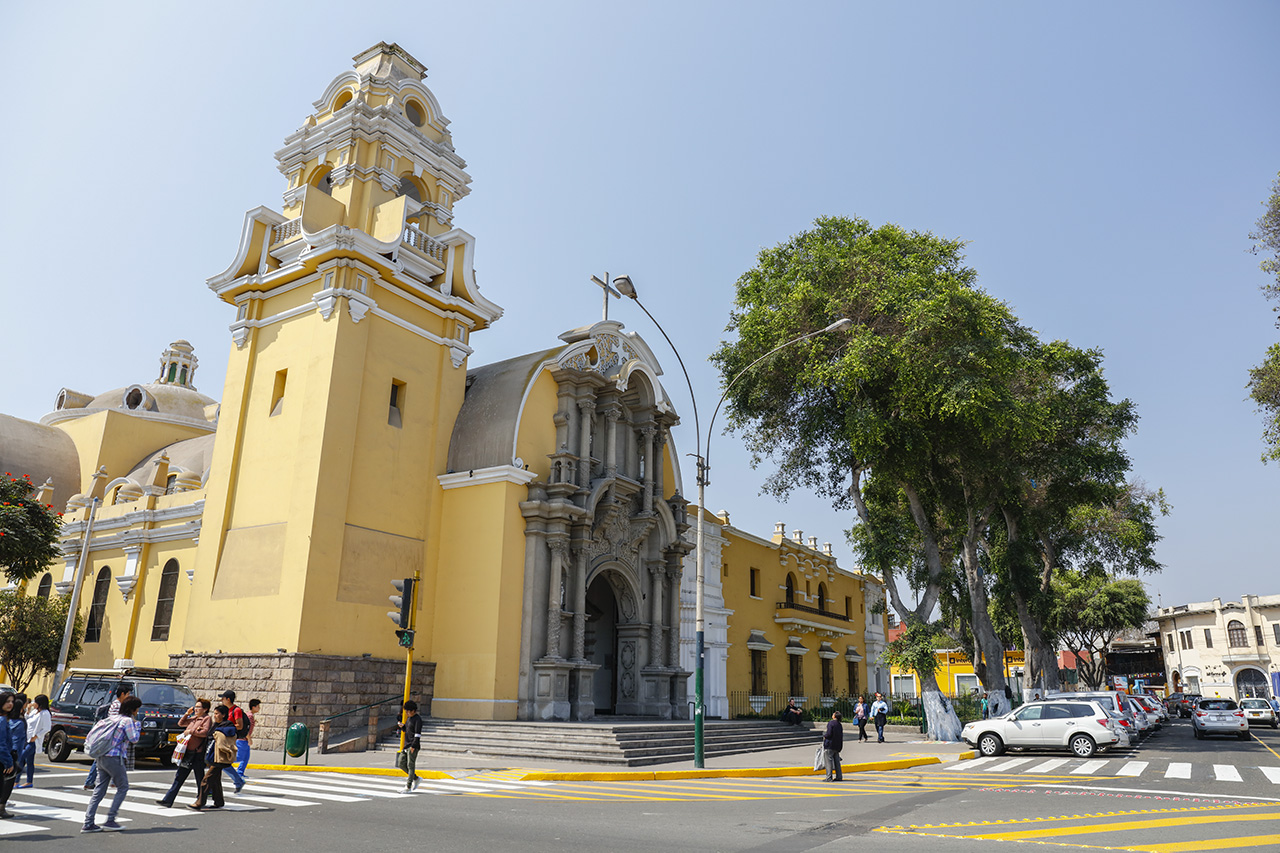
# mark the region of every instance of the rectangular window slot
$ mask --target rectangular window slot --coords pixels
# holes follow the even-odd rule
[[[283,409],[283,402],[285,393],[287,374],[287,370],[281,370],[276,372],[275,377],[270,415],[272,417],[279,415]]]
[[[750,581],[749,592],[750,596],[758,598],[761,596],[760,579],[760,570],[757,568],[750,568]]]
[[[1205,647],[1208,648],[1212,648],[1212,640],[1211,631],[1208,627],[1204,629]]]
[[[405,383],[393,378],[391,386],[389,407],[388,424],[401,429],[403,420],[402,413],[405,397]]]

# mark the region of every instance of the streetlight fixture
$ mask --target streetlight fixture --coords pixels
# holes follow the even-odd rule
[[[623,275],[614,279],[612,284],[620,294],[633,300],[660,331],[677,357],[689,389],[695,420],[695,455],[697,466],[698,506],[698,525],[696,534],[695,641],[695,694],[694,725],[695,729],[694,762],[696,768],[703,768],[705,764],[704,743],[705,701],[704,681],[705,667],[705,551],[704,534],[705,488],[709,483],[709,449],[715,419],[728,393],[742,377],[766,359],[784,348],[821,334],[846,330],[852,327],[853,321],[845,317],[820,330],[804,334],[787,341],[761,356],[737,373],[725,387],[717,403],[707,430],[706,451],[704,456],[695,395],[687,370],[677,349],[661,325],[640,301],[630,276]]]

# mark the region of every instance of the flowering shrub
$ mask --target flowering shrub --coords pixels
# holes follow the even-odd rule
[[[57,540],[61,524],[59,516],[50,505],[40,504],[35,497],[35,490],[28,476],[17,477],[7,471],[0,479],[0,564],[9,581],[16,582],[33,579],[60,555]]]

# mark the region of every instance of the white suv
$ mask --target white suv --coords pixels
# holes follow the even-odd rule
[[[978,749],[983,756],[998,756],[1007,748],[1068,749],[1078,757],[1089,758],[1099,748],[1113,745],[1120,739],[1111,726],[1107,712],[1098,701],[1057,698],[1028,703],[1005,716],[967,724],[961,732],[962,740]]]

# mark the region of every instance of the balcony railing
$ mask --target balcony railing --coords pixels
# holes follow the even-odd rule
[[[817,615],[830,619],[846,622],[852,622],[851,618],[847,616],[826,610],[805,605],[787,601],[776,602],[776,608],[779,610],[789,609]]]
[[[283,243],[293,239],[300,235],[301,218],[299,217],[274,226],[272,245]]]
[[[402,239],[403,243],[441,262],[445,262],[446,245],[428,235],[413,224],[407,224]]]

